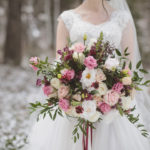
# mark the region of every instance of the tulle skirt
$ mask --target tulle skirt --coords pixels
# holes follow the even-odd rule
[[[148,139],[142,136],[139,130],[131,123],[129,121],[125,116],[122,117],[117,111],[113,111],[106,115],[102,121],[95,124],[96,130],[93,130],[93,135],[92,146],[89,144],[90,145],[89,150],[150,150],[150,144]],[[44,120],[42,119],[34,125],[31,133],[29,137],[29,146],[28,144],[25,148],[25,150],[83,150],[82,139],[82,134],[80,131],[80,139],[75,144],[72,138],[72,132],[76,123],[76,121],[68,119],[67,117],[61,118],[63,117],[58,116],[55,121],[53,121],[47,116]]]

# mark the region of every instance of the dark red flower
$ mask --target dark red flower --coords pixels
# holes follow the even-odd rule
[[[76,109],[76,111],[78,114],[83,113],[84,110],[82,106],[78,106],[74,109]]]
[[[70,50],[68,49],[70,48],[66,47],[63,49],[65,53],[66,52]]]
[[[82,76],[82,71],[80,71],[77,75],[76,73],[76,78],[80,80]]]
[[[36,84],[36,86],[41,86],[42,84],[42,83],[41,79],[37,79]]]
[[[62,51],[60,50],[59,50],[56,52],[60,55],[62,55]]]
[[[85,99],[88,100],[92,100],[93,98],[91,94],[87,93]]]
[[[94,82],[92,85],[92,87],[94,87],[96,89],[100,88],[99,87],[99,83],[98,82]]]
[[[50,84],[50,83],[44,75],[44,80],[45,86],[51,85]]]
[[[72,54],[69,54],[64,57],[64,61],[67,61],[72,59]]]
[[[95,56],[96,54],[96,50],[92,49],[91,48],[89,55],[91,56]]]

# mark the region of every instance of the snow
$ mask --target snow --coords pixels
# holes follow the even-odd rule
[[[19,67],[13,67],[4,65],[0,65],[0,150],[12,150],[12,149],[16,150],[20,149],[19,146],[23,145],[25,141],[24,140],[28,134],[30,128],[32,123],[30,120],[32,120],[29,113],[28,105],[29,102],[37,100],[41,96],[40,89],[35,86],[36,78],[36,74],[31,70]],[[39,93],[39,95],[36,94]]]

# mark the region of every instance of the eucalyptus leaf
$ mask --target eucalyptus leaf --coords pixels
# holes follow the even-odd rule
[[[142,63],[141,59],[137,64],[136,67],[136,69],[139,69]]]

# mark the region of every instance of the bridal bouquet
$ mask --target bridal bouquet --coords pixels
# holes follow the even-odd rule
[[[90,128],[95,130],[94,123],[99,122],[108,114],[112,111],[118,111],[121,116],[126,115],[130,122],[134,124],[138,122],[139,116],[135,116],[131,113],[137,108],[131,106],[132,101],[134,97],[135,90],[141,90],[140,85],[147,86],[150,82],[150,81],[142,82],[143,77],[140,77],[139,72],[143,73],[147,73],[147,71],[141,68],[141,61],[138,62],[134,71],[132,71],[132,63],[128,59],[128,49],[125,49],[123,53],[111,46],[109,42],[104,42],[103,37],[103,32],[98,39],[92,39],[87,44],[87,39],[86,34],[83,39],[83,43],[75,43],[73,44],[69,43],[69,46],[57,51],[60,57],[59,60],[54,61],[52,64],[48,62],[48,57],[45,61],[39,60],[41,59],[33,56],[30,60],[30,64],[33,69],[37,71],[37,75],[42,75],[42,78],[37,80],[37,85],[42,87],[44,93],[47,97],[46,101],[33,103],[31,103],[31,108],[32,112],[37,111],[35,110],[40,109],[39,115],[43,115],[44,118],[48,114],[53,121],[57,116],[57,114],[64,117],[64,113],[68,117],[76,119],[77,123],[72,133],[73,133],[74,142],[76,142],[79,137],[79,130],[83,131],[83,138],[88,138],[89,127]],[[143,125],[138,123],[137,127],[140,129],[143,136],[147,136],[148,135],[147,131],[143,129]]]

